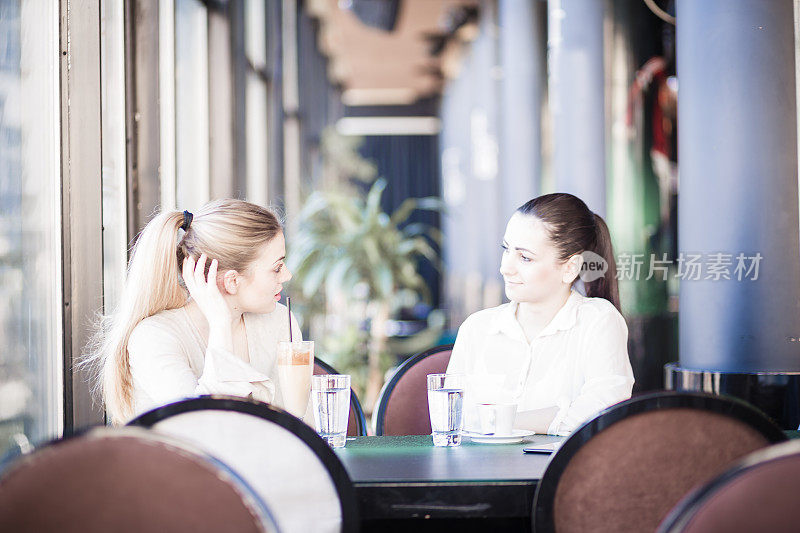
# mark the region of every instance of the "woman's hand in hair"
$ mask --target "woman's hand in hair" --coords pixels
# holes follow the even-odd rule
[[[186,257],[183,262],[182,273],[185,284],[192,298],[200,308],[209,324],[209,329],[212,334],[219,331],[226,331],[230,334],[232,318],[232,314],[218,286],[217,280],[218,260],[212,260],[206,277],[205,270],[207,258],[206,254],[202,254],[196,263],[193,257]]]

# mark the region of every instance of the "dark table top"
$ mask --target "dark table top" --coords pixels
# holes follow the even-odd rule
[[[430,435],[413,436],[359,437],[348,438],[345,448],[335,449],[355,486],[364,531],[385,531],[389,525],[406,524],[398,527],[403,530],[412,524],[416,530],[429,519],[451,520],[480,518],[480,527],[494,529],[494,523],[504,524],[511,530],[527,530],[530,520],[532,502],[536,487],[552,455],[524,454],[522,448],[540,443],[563,441],[564,437],[536,435],[518,444],[477,444],[465,439],[460,447],[438,448],[433,446]],[[800,438],[800,431],[786,431],[788,438]],[[462,524],[474,522],[456,521]]]
[[[460,447],[434,447],[430,435],[412,436],[358,437],[347,439],[346,447],[335,450],[355,485],[362,521],[435,518],[484,518],[529,520],[533,493],[552,455],[522,453],[522,448],[536,444],[565,440],[562,436],[534,435],[517,444],[477,444],[465,438]]]
[[[543,454],[528,454],[521,452],[524,447],[542,443],[563,441],[564,437],[545,435],[534,435],[517,444],[484,444],[474,443],[465,438],[459,447],[433,447],[430,435],[359,437],[347,440],[346,447],[335,450],[355,485],[368,483],[429,482],[435,483],[452,482],[476,483],[512,481],[534,481],[540,479],[551,456]]]

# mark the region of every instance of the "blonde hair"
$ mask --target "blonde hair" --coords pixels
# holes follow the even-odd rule
[[[93,368],[96,377],[94,389],[96,396],[101,395],[113,424],[122,424],[133,416],[133,384],[127,347],[131,333],[142,320],[165,310],[179,308],[187,303],[188,294],[180,280],[180,268],[186,256],[197,258],[203,253],[219,262],[219,271],[232,270],[244,272],[259,253],[259,249],[282,231],[281,222],[269,209],[242,200],[224,199],[208,203],[195,214],[182,238],[178,239],[178,233],[185,220],[183,212],[177,211],[162,212],[150,221],[138,237],[132,251],[127,277],[120,301],[114,312],[101,317],[82,363]]]

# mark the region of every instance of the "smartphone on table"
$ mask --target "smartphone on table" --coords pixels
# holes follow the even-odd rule
[[[554,453],[560,447],[561,443],[559,442],[553,442],[549,443],[536,444],[528,447],[523,448],[523,453],[549,454]]]

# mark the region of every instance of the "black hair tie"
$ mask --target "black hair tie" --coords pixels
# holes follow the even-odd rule
[[[188,231],[189,228],[193,219],[193,214],[187,210],[183,210],[184,219],[184,223],[179,227],[185,231]]]

